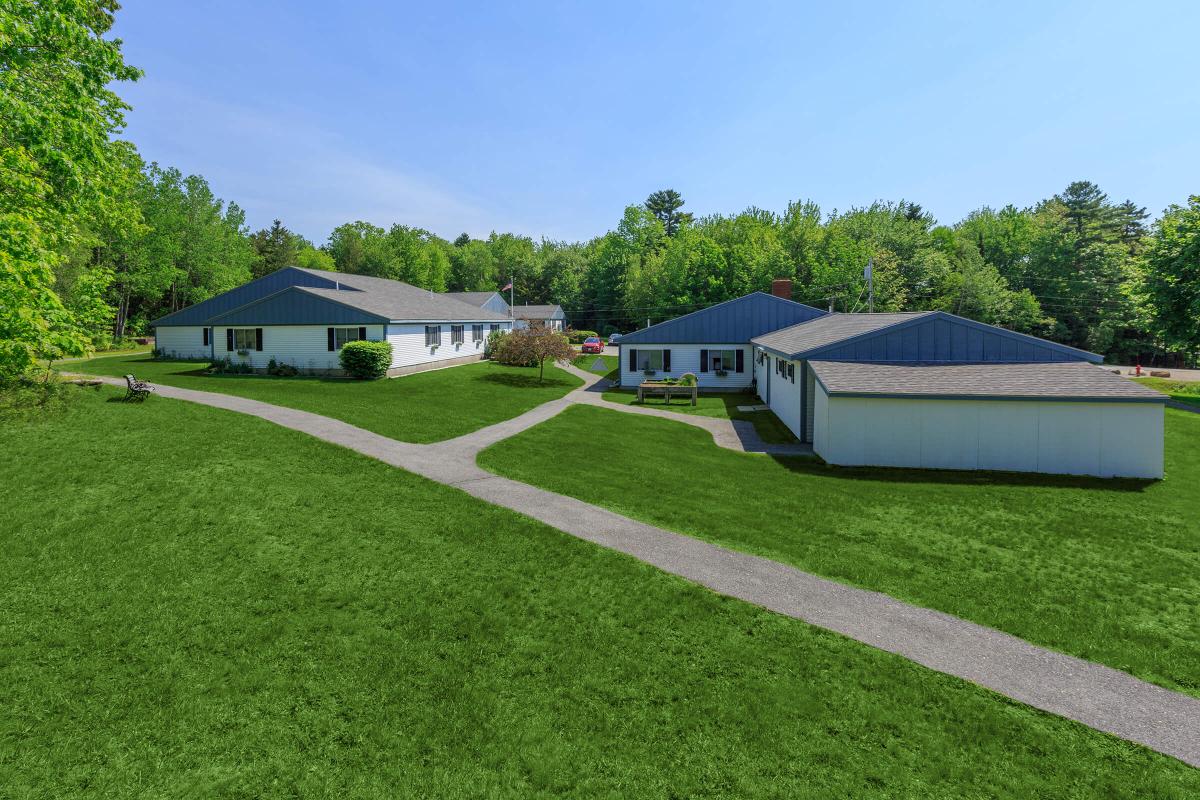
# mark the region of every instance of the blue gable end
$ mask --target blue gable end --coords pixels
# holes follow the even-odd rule
[[[320,297],[295,287],[289,287],[274,294],[210,319],[210,324],[215,326],[236,325],[268,326],[273,325],[327,325],[388,323],[387,318],[343,304],[331,299]]]
[[[1087,361],[1098,363],[1104,361],[1102,356],[1075,348],[942,312],[935,312],[909,321],[847,339],[801,354],[803,358],[837,361],[924,362],[965,362],[970,363]]]
[[[510,309],[509,305],[499,293],[494,293],[481,307],[486,310],[505,315],[509,314]]]
[[[286,267],[243,285],[153,321],[150,326],[203,326],[209,318],[235,309],[291,286],[305,286],[317,288],[334,288],[336,284],[334,279],[316,275],[301,269]]]
[[[621,345],[648,344],[732,344],[747,343],[753,337],[823,316],[825,312],[812,307],[760,292],[751,294],[715,305],[626,335],[621,338]]]

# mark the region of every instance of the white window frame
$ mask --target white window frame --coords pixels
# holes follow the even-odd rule
[[[441,345],[441,325],[425,325],[425,347],[435,347]]]
[[[727,350],[709,350],[708,356],[709,360],[709,371],[714,372],[721,370],[728,372],[734,372],[736,369],[736,350],[729,349]],[[728,355],[728,361],[726,361],[725,355]]]
[[[484,340],[484,328],[483,324],[472,324],[472,341],[477,343]]]
[[[451,345],[460,345],[464,343],[465,339],[465,326],[461,324],[451,324]]]

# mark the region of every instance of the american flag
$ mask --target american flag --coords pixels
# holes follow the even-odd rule
[[[504,286],[500,291],[506,291],[512,288],[513,284],[510,282]]]

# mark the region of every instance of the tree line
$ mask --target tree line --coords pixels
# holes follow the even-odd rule
[[[561,243],[507,232],[449,241],[421,228],[354,221],[335,227],[319,246],[275,221],[271,227],[251,232],[241,208],[216,196],[204,177],[142,161],[133,144],[118,139],[127,107],[109,86],[141,75],[123,61],[118,42],[104,38],[112,23],[113,2],[49,4],[17,2],[20,14],[4,10],[7,38],[0,40],[0,375],[21,374],[39,358],[60,358],[146,331],[152,320],[287,265],[396,278],[435,291],[492,290],[513,281],[517,303],[560,303],[574,326],[608,332],[630,330],[770,286],[777,277],[794,281],[794,300],[840,311],[866,310],[865,265],[872,264],[875,311],[944,310],[1123,359],[1195,361],[1200,352],[1200,196],[1169,208],[1155,221],[1133,201],[1114,202],[1092,182],[1078,181],[1031,207],[980,208],[953,224],[941,224],[919,205],[905,200],[825,212],[812,200],[796,201],[780,212],[753,208],[735,214],[692,217],[678,192],[666,188],[625,209],[613,229],[588,241]]]

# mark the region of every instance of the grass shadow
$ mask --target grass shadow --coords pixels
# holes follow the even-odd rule
[[[842,467],[828,464],[816,456],[772,456],[777,463],[792,472],[818,478],[842,480],[857,480],[898,484],[925,484],[991,486],[1027,486],[1035,488],[1100,490],[1106,491],[1139,493],[1160,482],[1152,479],[1108,478],[1038,473],[992,471],[983,470],[973,471],[876,467]]]
[[[512,388],[542,388],[565,387],[572,388],[578,384],[560,379],[548,377],[540,381],[536,375],[527,375],[507,373],[490,373],[474,377],[475,380],[498,384]]]

